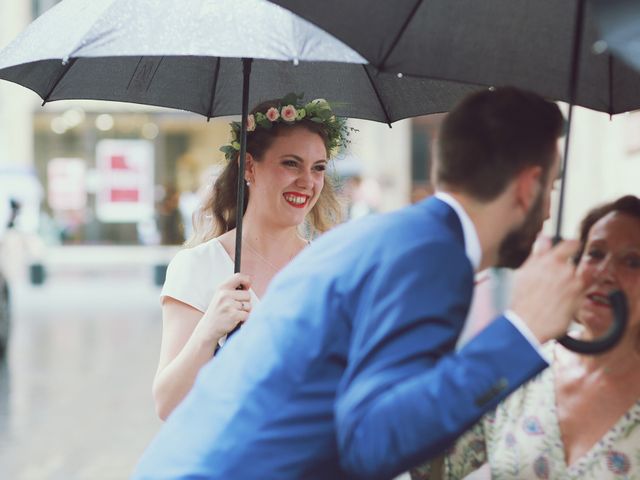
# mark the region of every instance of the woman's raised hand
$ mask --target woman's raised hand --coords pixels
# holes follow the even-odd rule
[[[251,301],[249,289],[251,288],[251,280],[249,276],[241,273],[236,273],[226,281],[222,283],[213,297],[209,305],[202,318],[195,329],[200,331],[199,334],[204,336],[205,341],[209,341],[214,344],[236,327],[240,323],[246,321],[251,310]]]

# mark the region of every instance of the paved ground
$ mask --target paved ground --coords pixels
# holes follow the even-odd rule
[[[104,264],[52,268],[46,283],[39,287],[14,281],[13,298],[13,316],[14,326],[8,360],[0,365],[0,478],[16,480],[30,479],[91,480],[128,478],[137,459],[160,425],[153,410],[150,387],[156,364],[161,332],[161,322],[158,298],[159,290],[154,285],[151,269],[140,265],[128,267]]]

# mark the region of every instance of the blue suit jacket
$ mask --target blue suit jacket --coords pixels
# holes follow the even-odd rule
[[[276,277],[250,320],[201,371],[191,393],[168,420],[141,459],[134,476],[138,479],[184,478],[195,479],[288,479],[389,478],[441,452],[458,436],[509,393],[544,368],[546,363],[510,322],[501,316],[456,354],[454,348],[466,318],[474,284],[474,272],[466,255],[461,225],[456,213],[440,199],[432,198],[394,213],[371,217],[336,228],[313,243]]]

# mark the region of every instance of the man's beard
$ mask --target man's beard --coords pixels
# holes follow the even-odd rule
[[[544,220],[543,207],[543,194],[541,190],[529,211],[522,225],[508,233],[501,244],[498,253],[498,260],[495,266],[514,269],[520,267],[528,257],[539,232],[541,230]]]

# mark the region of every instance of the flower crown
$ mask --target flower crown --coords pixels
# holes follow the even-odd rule
[[[330,153],[342,147],[346,147],[350,141],[348,137],[351,131],[356,130],[347,126],[345,118],[335,116],[329,103],[324,99],[315,99],[306,104],[302,104],[302,95],[291,93],[277,101],[277,105],[269,108],[264,112],[258,112],[248,115],[247,122],[247,130],[248,134],[258,128],[270,129],[274,125],[280,123],[292,125],[296,122],[306,119],[323,125],[326,131],[328,139],[328,149]],[[232,138],[231,144],[222,146],[219,150],[224,153],[227,160],[232,160],[240,149],[241,122],[230,122]]]

